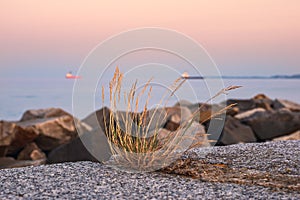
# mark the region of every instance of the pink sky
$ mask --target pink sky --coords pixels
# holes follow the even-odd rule
[[[76,69],[91,49],[103,40],[112,35],[132,28],[152,26],[173,29],[188,35],[192,37],[205,47],[217,64],[222,73],[226,75],[259,75],[300,73],[300,0],[266,0],[188,1],[174,1],[169,0],[161,1],[40,1],[29,0],[25,1],[1,0],[0,4],[0,23],[1,27],[0,46],[0,75],[12,76],[17,75],[16,69],[21,72],[25,69],[34,70],[38,73],[45,71],[54,74],[61,70]]]

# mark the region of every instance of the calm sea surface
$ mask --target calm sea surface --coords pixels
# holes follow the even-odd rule
[[[53,107],[58,107],[72,113],[72,95],[74,80],[68,80],[61,78],[63,79],[32,79],[28,80],[4,79],[0,80],[0,120],[19,120],[25,110]],[[237,90],[231,92],[227,96],[227,98],[250,98],[259,93],[263,93],[272,98],[286,99],[300,103],[300,79],[224,79],[224,86],[235,85],[242,85],[243,87]],[[201,80],[194,81],[189,82],[198,95],[198,100],[203,101],[207,100],[209,96],[206,88],[205,81]],[[158,102],[161,96],[162,90],[153,88],[152,99],[153,103]],[[95,109],[101,108],[101,92],[95,92]],[[83,118],[93,110],[89,111],[83,112],[78,118]],[[85,94],[82,94],[82,101],[85,101]],[[175,99],[169,103],[173,104],[177,101]],[[186,92],[189,88],[183,88]],[[188,94],[185,100],[189,100]]]

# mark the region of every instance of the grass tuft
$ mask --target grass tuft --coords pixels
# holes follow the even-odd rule
[[[141,170],[145,171],[158,169],[166,166],[176,159],[176,156],[191,148],[202,145],[201,141],[193,143],[196,139],[194,133],[197,131],[194,122],[196,116],[199,115],[203,105],[198,108],[190,117],[189,119],[180,124],[179,128],[175,131],[170,131],[163,137],[161,137],[161,130],[160,123],[167,119],[167,112],[163,112],[169,100],[179,88],[183,85],[186,79],[177,78],[170,87],[172,91],[171,93],[165,92],[157,105],[151,112],[147,109],[149,101],[151,97],[152,89],[150,85],[152,78],[148,80],[140,92],[136,95],[137,81],[132,85],[128,93],[124,93],[124,100],[127,107],[126,112],[121,112],[117,111],[117,106],[120,102],[121,98],[121,90],[123,75],[117,66],[114,75],[109,84],[110,107],[111,111],[108,118],[105,117],[107,113],[103,113],[105,128],[105,133],[108,139],[113,158],[113,163],[131,170]],[[232,108],[236,104],[231,104],[207,117],[200,122],[203,123],[223,113]],[[223,89],[207,101],[208,102],[220,95],[225,94],[229,91],[241,87],[239,86],[231,86]],[[140,102],[143,95],[148,95],[142,111],[138,113]],[[104,105],[104,87],[102,85],[102,100]],[[189,140],[187,148],[181,144],[185,144]],[[154,130],[152,124],[155,123]]]

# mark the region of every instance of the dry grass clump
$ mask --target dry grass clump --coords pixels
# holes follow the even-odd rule
[[[159,169],[167,166],[182,154],[186,150],[195,146],[200,146],[197,143],[192,145],[194,138],[193,133],[197,130],[193,125],[193,121],[196,115],[200,115],[201,106],[193,113],[189,120],[182,123],[176,131],[168,134],[163,138],[159,137],[161,128],[158,123],[166,119],[167,113],[162,111],[167,104],[169,100],[184,83],[186,79],[177,78],[170,87],[172,92],[171,93],[165,92],[156,107],[151,112],[147,109],[149,101],[151,97],[152,89],[151,83],[152,79],[151,77],[139,93],[136,93],[137,87],[137,80],[131,87],[129,91],[122,94],[121,90],[123,75],[117,66],[113,77],[109,84],[110,104],[111,111],[108,120],[103,112],[105,128],[105,133],[108,139],[112,153],[112,164],[132,170],[137,170],[150,171]],[[206,121],[223,113],[234,106],[233,103],[203,120]],[[121,112],[117,111],[117,106],[121,100],[121,95],[124,95],[124,102],[127,107],[125,112]],[[206,102],[208,102],[212,99],[231,90],[238,88],[240,86],[231,86],[222,90]],[[138,112],[142,95],[147,95],[146,101],[143,107],[142,112]],[[102,87],[102,100],[104,104],[104,87]],[[181,144],[189,144],[188,147]],[[153,130],[153,123],[156,124]]]

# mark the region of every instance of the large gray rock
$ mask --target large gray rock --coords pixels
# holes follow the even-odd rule
[[[227,105],[233,104],[237,104],[236,107],[238,108],[239,112],[243,112],[257,108],[262,108],[268,110],[272,110],[274,102],[268,97],[262,94],[259,94],[254,97],[250,99],[228,99],[227,101]]]
[[[281,136],[292,133],[300,129],[300,112],[292,112],[287,109],[280,109],[275,111],[270,111],[256,110],[255,112],[251,111],[247,111],[250,113],[243,113],[237,116],[240,120],[243,123],[250,126],[259,140],[269,140]]]
[[[20,121],[25,121],[37,119],[42,119],[49,118],[58,117],[66,115],[71,116],[70,114],[59,108],[47,108],[45,109],[29,110],[24,113]]]
[[[80,129],[80,132],[82,132],[89,128],[89,127],[79,121],[78,119],[74,118],[69,114],[65,112],[60,109],[46,109],[42,110],[33,111],[33,110],[25,112],[28,113],[21,122],[16,123],[19,127],[26,128],[30,128],[34,129],[37,134],[37,136],[34,140],[38,147],[44,151],[48,151],[53,149],[63,144],[67,143],[78,136],[77,129]],[[24,121],[24,119],[29,119],[31,120]],[[74,124],[77,123],[77,126]]]
[[[219,145],[227,145],[241,143],[245,143],[256,142],[257,140],[252,130],[249,126],[243,124],[237,119],[233,117],[227,115],[225,123],[224,128],[219,139],[217,143]]]
[[[38,136],[38,134],[36,130],[32,127],[23,127],[19,126],[15,123],[3,121],[0,121],[0,147],[3,149],[2,156],[10,155],[14,155],[28,143],[29,143],[35,140]]]
[[[85,133],[80,137],[75,138],[71,142],[58,147],[50,152],[48,156],[48,162],[51,163],[67,162],[82,161],[105,161],[109,159],[111,155],[111,153],[107,139],[105,135],[101,129],[97,129],[90,132]]]
[[[277,98],[274,102],[274,109],[277,109],[286,108],[292,111],[296,112],[300,112],[300,104],[298,104],[294,102],[286,100],[278,99]]]

